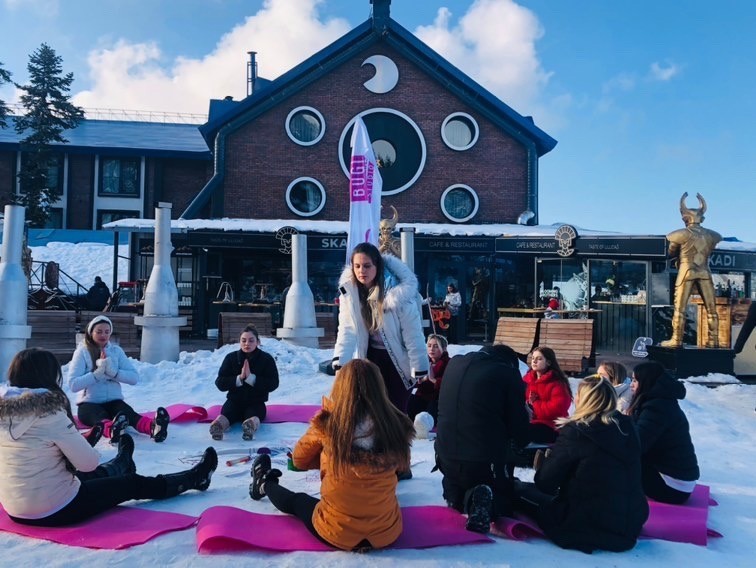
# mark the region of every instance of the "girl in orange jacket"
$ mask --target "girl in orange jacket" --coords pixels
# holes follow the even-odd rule
[[[325,543],[339,549],[361,551],[389,546],[398,538],[402,530],[402,518],[396,494],[397,471],[408,471],[410,464],[410,444],[415,432],[410,420],[389,401],[383,379],[377,366],[369,360],[355,359],[345,364],[337,373],[330,398],[324,400],[324,407],[312,420],[308,430],[295,446],[292,456],[294,466],[299,469],[321,469],[321,500],[304,493],[295,493],[279,485],[280,470],[272,469],[269,455],[261,455],[256,458],[252,469],[253,481],[250,487],[250,496],[257,501],[267,495],[277,509],[300,518],[313,535]]]

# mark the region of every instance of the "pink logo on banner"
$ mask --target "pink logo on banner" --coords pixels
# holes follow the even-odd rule
[[[351,171],[350,188],[351,202],[361,202],[365,201],[372,204],[374,171],[374,165],[368,160],[367,156],[361,155],[354,155],[351,161]]]

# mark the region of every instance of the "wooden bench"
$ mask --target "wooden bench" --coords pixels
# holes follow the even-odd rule
[[[272,324],[272,314],[263,312],[259,313],[251,312],[222,312],[219,314],[218,331],[218,349],[224,345],[238,343],[241,332],[247,325],[254,325],[261,337],[265,336],[269,337],[273,335]]]
[[[35,347],[44,349],[53,353],[61,364],[65,364],[71,360],[76,345],[77,319],[76,312],[71,310],[27,310],[27,325],[32,326],[31,336],[27,341],[27,347]]]
[[[80,314],[80,328],[83,333],[87,326],[92,319],[99,315],[103,315],[109,318],[113,325],[112,342],[120,345],[128,357],[139,358],[141,350],[141,328],[134,323],[134,317],[138,314],[129,312],[105,312],[83,311]]]
[[[581,374],[587,370],[593,346],[593,330],[594,320],[586,319],[543,319],[540,324],[539,341],[540,346],[548,347],[554,350],[560,366],[565,373]]]
[[[316,327],[324,329],[324,335],[319,338],[319,349],[329,349],[334,347],[337,338],[338,322],[338,312],[316,312]]]
[[[509,346],[517,353],[525,356],[530,353],[533,348],[537,343],[538,339],[539,323],[542,319],[534,318],[510,317],[501,317],[498,319],[496,332],[493,344],[503,344]]]

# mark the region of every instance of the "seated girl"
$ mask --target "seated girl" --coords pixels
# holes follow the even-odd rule
[[[272,469],[269,455],[260,455],[255,459],[252,470],[253,480],[249,490],[252,499],[258,500],[267,495],[276,508],[300,519],[311,533],[324,543],[343,550],[364,550],[387,547],[398,538],[402,530],[402,518],[396,494],[397,472],[410,470],[410,444],[414,433],[411,421],[390,402],[379,368],[369,360],[352,359],[337,372],[330,398],[324,400],[324,407],[312,420],[308,430],[295,446],[292,456],[294,466],[300,469],[319,469],[321,478],[321,500],[304,493],[295,493],[279,485],[280,470]]]
[[[103,425],[103,435],[111,439],[111,443],[116,444],[122,432],[130,425],[139,432],[149,435],[156,442],[163,442],[167,436],[170,418],[165,408],[159,406],[153,419],[140,415],[123,400],[121,383],[135,385],[138,381],[138,374],[135,368],[120,346],[110,341],[113,328],[111,320],[103,315],[98,315],[89,322],[82,342],[78,345],[68,366],[68,381],[71,391],[79,393],[77,399],[77,412],[80,422],[88,426]]]
[[[53,527],[75,524],[108,510],[123,502],[135,499],[162,499],[178,495],[190,489],[206,490],[217,465],[217,455],[212,447],[208,447],[199,463],[187,471],[153,477],[138,476],[132,457],[135,442],[127,433],[120,436],[118,455],[112,461],[99,465],[99,455],[75,429],[69,399],[61,387],[61,369],[54,355],[42,349],[27,349],[18,353],[11,362],[8,373],[8,385],[0,386],[0,471],[3,481],[0,485],[0,501],[12,521],[22,524]]]
[[[523,378],[526,384],[526,402],[531,413],[531,418],[529,432],[531,441],[538,443],[552,443],[557,439],[556,419],[561,418],[566,418],[572,401],[572,395],[569,382],[559,365],[554,351],[547,347],[536,347],[531,354],[531,370],[527,372]]]
[[[609,380],[614,387],[618,398],[618,408],[622,413],[626,413],[632,399],[633,393],[631,387],[631,380],[627,375],[627,369],[621,363],[614,361],[602,361],[597,368],[597,375],[601,376]]]
[[[536,460],[535,484],[516,483],[515,508],[533,515],[547,536],[561,547],[590,553],[594,550],[624,551],[633,548],[649,513],[641,482],[641,452],[638,438],[631,419],[618,411],[615,390],[605,378],[593,376],[582,381],[577,391],[574,414],[569,418],[561,418],[557,420],[560,433],[553,447],[548,450],[542,460]]]
[[[672,378],[658,362],[651,361],[638,364],[634,369],[631,385],[634,394],[628,413],[635,422],[639,435],[642,454],[641,460],[644,492],[647,496],[657,501],[674,504],[681,504],[687,501],[694,489],[700,473],[687,419],[678,402],[686,396],[686,390],[682,383]]]
[[[252,440],[261,422],[265,419],[267,411],[265,403],[269,397],[269,393],[277,389],[279,385],[279,374],[274,358],[260,348],[260,341],[257,329],[251,325],[247,325],[240,334],[240,349],[228,354],[222,362],[215,384],[219,390],[228,393],[220,415],[210,424],[210,434],[214,440],[222,440],[225,432],[233,423],[242,422],[242,439]]]
[[[426,344],[430,366],[428,374],[420,380],[408,403],[408,416],[412,421],[420,413],[425,412],[431,415],[434,424],[437,419],[438,409],[438,400],[443,374],[450,359],[447,350],[448,343],[445,337],[437,334],[430,334],[427,339]]]

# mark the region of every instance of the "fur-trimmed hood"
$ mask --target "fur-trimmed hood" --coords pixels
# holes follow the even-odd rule
[[[69,400],[63,392],[56,392],[41,388],[30,389],[7,386],[2,386],[0,390],[0,422],[9,422],[15,437],[22,435],[33,424],[36,419],[55,414],[62,410],[66,411],[69,407]]]
[[[394,310],[402,303],[417,301],[418,293],[418,281],[416,276],[402,260],[392,255],[382,255],[384,263],[384,283],[385,289],[384,310]],[[351,265],[346,265],[339,280],[339,287],[350,287],[355,286],[352,276],[353,272]]]

